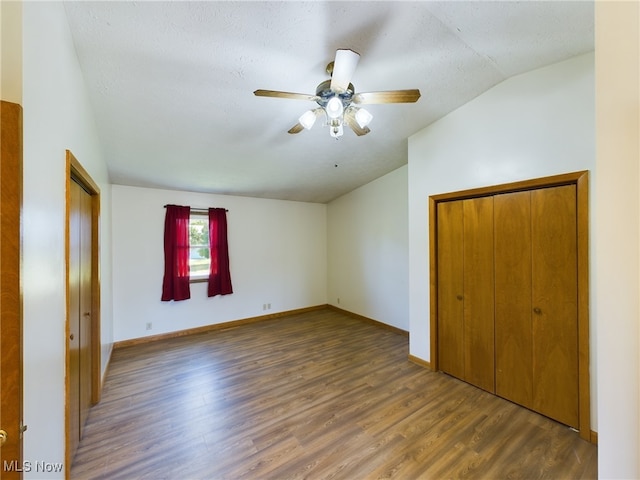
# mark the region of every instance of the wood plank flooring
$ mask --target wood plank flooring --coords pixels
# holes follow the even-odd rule
[[[478,479],[537,478],[566,479],[597,478],[597,447],[580,439],[577,433],[551,420],[450,377],[408,362],[408,337],[327,309],[206,333],[115,349],[100,403],[92,409],[70,475],[75,479],[374,479],[379,478],[416,479],[469,478]]]

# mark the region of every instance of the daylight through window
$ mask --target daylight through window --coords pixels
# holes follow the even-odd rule
[[[191,213],[189,224],[189,238],[190,244],[189,261],[190,281],[206,281],[209,275],[210,261],[209,226],[209,221],[206,213]]]

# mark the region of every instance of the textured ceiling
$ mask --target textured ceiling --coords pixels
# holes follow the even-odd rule
[[[64,3],[112,182],[118,184],[325,203],[407,163],[407,138],[508,77],[594,50],[593,3],[576,1],[476,2],[271,2],[224,1],[220,2],[117,2],[72,1]],[[348,130],[336,141],[319,121],[312,129],[293,136],[287,133],[301,114],[316,104],[309,101],[255,97],[253,90],[266,89],[315,94],[316,85],[329,78],[324,69],[339,48],[351,48],[362,55],[352,81],[357,92],[418,88],[423,96],[414,104],[367,105],[374,117],[368,135],[358,137]]]

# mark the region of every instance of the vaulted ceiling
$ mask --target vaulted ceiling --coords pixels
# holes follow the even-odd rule
[[[407,163],[407,138],[505,79],[594,49],[593,2],[563,1],[326,2],[224,1],[117,2],[69,1],[65,7],[112,182],[116,184],[326,203]],[[357,136],[349,130],[337,141],[319,121],[311,130],[294,135],[286,133],[306,110],[318,105],[308,101],[253,96],[254,89],[265,89],[314,94],[318,84],[329,78],[325,70],[339,48],[350,48],[362,56],[352,79],[356,92],[419,88],[422,95],[417,103],[366,105],[374,117],[368,135]]]

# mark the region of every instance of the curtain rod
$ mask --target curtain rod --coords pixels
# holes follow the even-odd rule
[[[208,208],[202,208],[194,207],[190,207],[190,210],[195,212],[198,213],[208,213]],[[170,205],[164,205],[164,208],[166,208]],[[224,210],[227,212],[230,210],[226,209]]]

